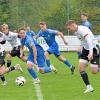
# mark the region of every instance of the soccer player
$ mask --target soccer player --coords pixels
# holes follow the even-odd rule
[[[23,72],[23,71],[19,64],[17,64],[13,67],[14,66],[7,68],[5,68],[5,52],[4,48],[2,44],[5,44],[5,40],[4,39],[0,37],[0,77],[3,83],[1,84],[3,85],[7,85],[7,83],[5,79],[4,74],[5,74],[12,71],[17,69],[18,70],[22,72]],[[2,35],[1,32],[0,35]]]
[[[64,37],[63,33],[56,30],[48,29],[46,25],[46,22],[42,21],[44,22],[40,22],[40,27],[41,29],[38,33],[36,37],[37,38],[42,36],[45,40],[47,44],[49,47],[50,48],[46,51],[45,52],[46,62],[49,67],[50,65],[50,61],[49,56],[50,54],[54,54],[58,59],[69,67],[73,75],[75,67],[73,67],[73,66],[67,59],[62,56],[59,50],[59,48],[58,44],[55,39],[56,34],[57,35],[60,35],[63,40],[66,46],[67,44],[67,43]]]
[[[2,33],[4,33],[3,38],[8,41],[11,45],[12,46],[12,50],[11,51],[7,53],[7,67],[10,67],[11,65],[11,58],[16,56],[23,60],[24,61],[28,60],[27,59],[24,55],[21,57],[20,56],[20,41],[17,35],[19,34],[9,31],[9,28],[7,24],[3,24],[1,27]]]
[[[32,37],[35,36],[35,32],[29,28],[31,27],[29,26],[27,26],[26,29],[26,34],[32,36]]]
[[[33,78],[34,79],[34,83],[40,83],[40,81],[38,77],[37,76],[35,71],[32,67],[36,65],[38,66],[38,71],[43,74],[44,73],[48,73],[52,71],[56,71],[56,70],[52,65],[49,67],[45,67],[45,60],[44,51],[42,47],[34,40],[34,38],[26,34],[25,28],[24,30],[23,28],[19,30],[19,35],[21,39],[21,46],[22,44],[21,48],[22,47],[25,45],[29,50],[28,59],[27,60],[27,64],[28,68],[27,69],[30,74]],[[20,56],[24,55],[23,54],[23,50],[21,50],[21,55]]]
[[[75,34],[79,39],[81,42],[83,49],[82,48],[82,53],[80,57],[79,64],[79,68],[80,74],[86,86],[86,89],[84,93],[90,92],[94,91],[94,90],[89,81],[88,76],[85,70],[87,64],[90,60],[90,65],[92,73],[95,74],[98,72],[99,72],[99,67],[97,66],[100,66],[99,56],[100,50],[99,45],[98,45],[96,40],[95,39],[93,34],[90,30],[90,29],[84,26],[78,25],[77,24],[75,21],[71,20],[66,23],[66,24],[69,31],[74,32],[75,32]]]
[[[84,13],[81,13],[80,17],[81,15],[82,25],[88,27],[92,32],[92,26],[90,22],[88,20],[88,14],[83,12]]]

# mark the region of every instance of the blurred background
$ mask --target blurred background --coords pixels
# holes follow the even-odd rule
[[[66,21],[70,19],[74,19],[80,24],[81,24],[80,13],[83,12],[87,12],[89,15],[89,21],[92,23],[93,31],[94,34],[100,34],[100,0],[0,0],[0,26],[3,23],[8,23],[10,27],[10,29],[18,29],[20,27],[26,27],[27,25],[31,26],[31,27],[36,33],[39,29],[38,23],[43,20],[47,22],[48,27],[51,28],[56,29],[62,31],[65,35],[69,35],[69,34],[66,29],[65,25]]]

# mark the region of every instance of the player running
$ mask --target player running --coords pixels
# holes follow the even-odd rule
[[[30,74],[34,79],[34,83],[40,83],[40,81],[38,77],[37,76],[35,71],[32,67],[36,65],[38,66],[38,71],[43,74],[44,73],[48,73],[52,71],[56,72],[56,70],[51,64],[50,67],[45,67],[45,60],[44,51],[40,45],[38,44],[37,43],[34,39],[33,37],[26,35],[26,33],[25,28],[24,30],[23,28],[19,30],[19,35],[21,39],[21,46],[22,44],[21,48],[23,48],[24,44],[29,50],[28,59],[27,60],[27,64],[28,68],[27,69]],[[21,55],[20,56],[24,55],[23,54],[23,50],[21,50]]]
[[[58,43],[56,42],[55,37],[56,35],[60,35],[63,40],[66,46],[67,44],[67,43],[62,32],[56,31],[58,30],[47,29],[46,22],[40,22],[40,26],[41,30],[39,31],[37,36],[35,37],[37,38],[42,36],[45,40],[47,44],[49,47],[50,48],[46,51],[45,52],[46,62],[49,67],[50,65],[50,61],[49,56],[50,54],[54,54],[58,59],[69,67],[73,75],[75,67],[74,68],[72,64],[69,64],[71,63],[67,60],[65,60],[67,59],[63,57],[60,52],[59,49]]]
[[[21,57],[20,56],[20,44],[21,46],[20,41],[18,37],[18,34],[13,32],[9,31],[9,28],[7,24],[3,24],[1,27],[1,29],[4,34],[3,33],[3,38],[8,41],[11,45],[12,46],[12,50],[11,51],[7,53],[7,67],[10,67],[11,65],[11,58],[16,56],[23,60],[24,61],[28,60],[27,59],[24,55]]]
[[[84,93],[90,92],[94,91],[94,90],[89,81],[88,76],[85,70],[87,64],[90,60],[90,65],[92,73],[95,74],[99,72],[100,61],[99,60],[100,49],[98,44],[94,37],[93,33],[91,32],[89,28],[85,27],[86,26],[77,25],[75,21],[71,20],[66,23],[66,24],[69,31],[74,32],[75,32],[75,34],[79,39],[81,42],[83,49],[82,48],[82,53],[80,57],[79,64],[79,70],[82,78],[86,86],[86,89]]]
[[[4,39],[0,37],[0,77],[3,83],[1,84],[3,85],[7,85],[7,81],[5,79],[4,74],[8,73],[15,70],[19,70],[19,71],[23,72],[23,71],[19,64],[17,64],[14,66],[7,68],[5,66],[5,51],[3,45],[4,43],[5,45],[5,40]],[[1,32],[0,35],[2,35]]]

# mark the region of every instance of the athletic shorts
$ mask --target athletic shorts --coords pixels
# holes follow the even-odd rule
[[[10,54],[13,58],[14,57],[16,56],[20,58],[20,46],[16,46],[18,47],[14,47],[11,51]]]
[[[93,59],[89,62],[92,64],[96,65],[100,65],[100,56],[99,58],[100,50],[98,44],[95,49],[94,47],[93,50]],[[83,59],[89,61],[87,55],[88,57],[89,51],[90,50],[87,50],[84,48],[83,47],[82,53],[80,57],[80,59]]]
[[[49,54],[53,54],[57,57],[59,57],[61,53],[60,54],[59,47],[57,44],[52,44],[47,51]]]
[[[45,60],[44,49],[43,51],[42,47],[38,46],[36,47],[37,51],[37,61],[38,67],[44,67],[45,65]],[[31,53],[29,53],[28,58],[27,62],[28,61],[29,61],[33,63],[34,63],[34,55]]]

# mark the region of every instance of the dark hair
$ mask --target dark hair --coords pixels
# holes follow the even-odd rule
[[[80,16],[81,15],[85,15],[84,16],[88,17],[88,14],[85,12],[81,12]]]
[[[46,25],[46,22],[44,21],[42,21],[38,24],[42,25]]]

